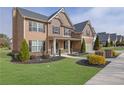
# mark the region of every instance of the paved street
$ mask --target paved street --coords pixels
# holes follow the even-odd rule
[[[121,55],[114,59],[109,59],[109,60],[113,61],[109,64],[99,72],[97,73],[99,74],[97,74],[87,82],[86,81],[86,85],[120,85],[124,84],[124,53],[121,54]]]

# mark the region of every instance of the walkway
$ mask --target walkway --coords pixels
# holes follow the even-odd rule
[[[124,84],[124,53],[121,54],[121,55],[113,60],[112,61],[111,63],[104,68],[97,74],[87,82],[84,84],[89,85],[120,85]]]
[[[62,54],[61,56],[69,58],[80,59],[86,59],[86,57],[81,57],[75,56],[71,56],[64,54],[66,55]]]

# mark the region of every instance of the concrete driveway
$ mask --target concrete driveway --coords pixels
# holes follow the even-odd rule
[[[118,58],[111,59],[112,62],[109,64],[99,72],[92,78],[84,84],[89,85],[123,85],[124,83],[124,53],[122,53],[122,54],[117,57]]]

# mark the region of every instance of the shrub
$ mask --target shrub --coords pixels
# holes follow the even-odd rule
[[[95,41],[93,49],[95,50],[99,50],[100,48],[100,44],[99,37],[97,36]]]
[[[28,62],[26,61],[29,60],[30,57],[29,52],[28,44],[27,44],[26,40],[23,40],[21,46],[19,54],[19,57],[20,61],[24,62]]]
[[[84,53],[86,52],[86,46],[84,38],[81,46],[81,52]]]
[[[114,58],[115,57],[119,55],[119,53],[118,53],[114,50],[112,50],[112,54]]]
[[[94,64],[101,65],[105,65],[106,64],[105,57],[93,54],[91,54],[87,56],[87,58],[89,62],[89,64]]]

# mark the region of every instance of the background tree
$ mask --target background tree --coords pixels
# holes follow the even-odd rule
[[[86,46],[84,38],[81,46],[81,52],[84,53],[86,52]]]
[[[109,47],[110,45],[108,41],[106,41],[106,43],[105,47]]]
[[[30,57],[29,52],[29,48],[27,43],[25,39],[24,39],[21,44],[20,52],[19,55],[19,59],[23,62],[27,62],[28,61]]]
[[[120,47],[120,43],[119,39],[116,43],[117,48],[119,45]]]
[[[9,47],[7,48],[11,47],[9,45],[9,37],[8,36],[4,34],[0,34],[0,47]]]
[[[110,46],[113,46],[113,41],[110,41]]]
[[[93,49],[95,50],[99,50],[100,48],[100,43],[99,36],[97,36],[95,41]]]

